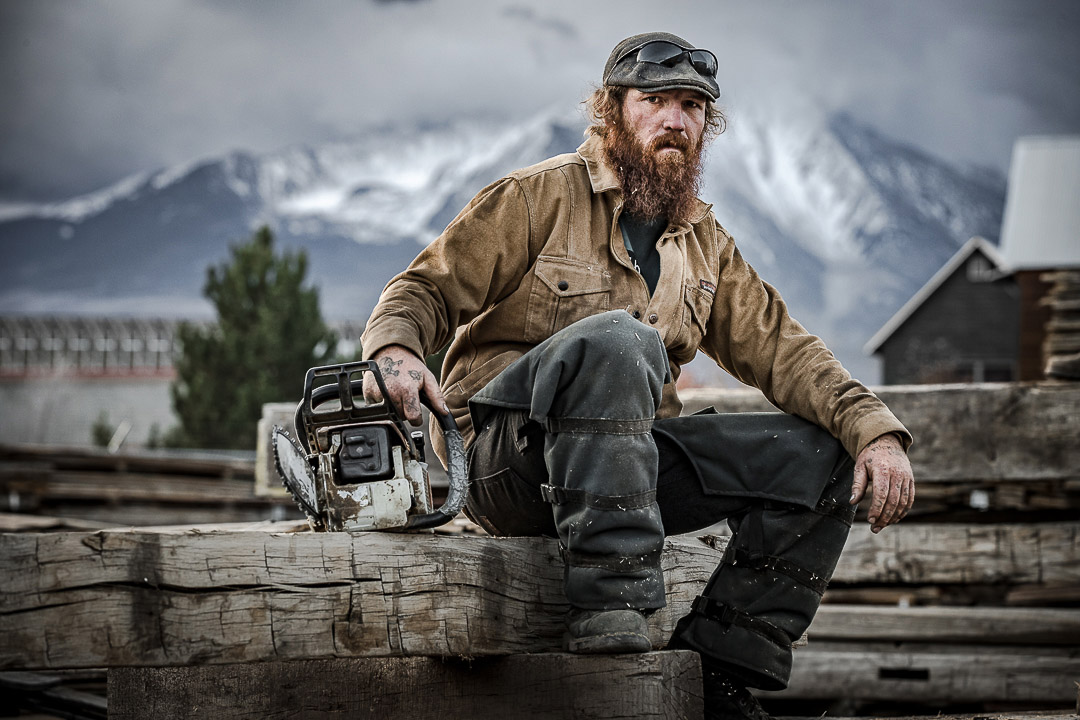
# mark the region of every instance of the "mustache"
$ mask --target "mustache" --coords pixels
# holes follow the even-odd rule
[[[674,148],[688,154],[692,149],[689,139],[683,134],[676,132],[670,132],[652,140],[647,149],[651,152],[656,152],[665,148]]]

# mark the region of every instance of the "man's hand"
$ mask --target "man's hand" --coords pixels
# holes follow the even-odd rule
[[[372,359],[379,367],[390,401],[407,421],[416,427],[422,424],[420,392],[424,393],[433,409],[444,414],[449,412],[437,380],[422,360],[403,346],[391,345],[380,350]],[[378,385],[371,373],[367,373],[364,378],[363,389],[365,400],[370,403],[381,402],[383,398]]]
[[[873,499],[868,514],[868,518],[873,533],[878,533],[885,527],[901,520],[908,512],[913,504],[915,492],[913,475],[908,457],[899,440],[894,434],[889,433],[874,440],[861,451],[855,462],[853,491],[850,503],[854,506],[861,500],[865,492],[868,481],[873,485]]]

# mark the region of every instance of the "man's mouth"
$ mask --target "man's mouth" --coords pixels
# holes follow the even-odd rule
[[[677,151],[685,154],[689,149],[689,143],[682,137],[675,135],[670,135],[665,137],[658,139],[653,142],[653,151],[658,154],[664,151],[671,150]]]

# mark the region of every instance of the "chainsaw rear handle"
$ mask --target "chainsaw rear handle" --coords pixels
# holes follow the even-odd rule
[[[371,406],[360,408],[353,401],[354,397],[363,398],[361,379],[349,380],[350,375],[358,371],[372,372],[383,397],[383,409],[395,423],[403,423],[392,403],[387,400],[387,391],[377,363],[364,361],[310,369],[306,382],[310,386],[316,374],[335,374],[340,381],[306,391],[307,397],[297,409],[296,417],[297,435],[306,439],[308,433],[300,431],[302,427],[306,429],[306,419],[313,416],[316,408],[321,404],[334,399],[339,400],[343,410],[348,407],[354,422],[362,422],[361,413],[372,410]],[[467,501],[469,484],[464,442],[451,413],[443,414],[434,409],[425,394],[421,391],[420,398],[437,419],[446,447],[449,488],[447,497],[442,506],[430,513],[411,516],[404,529],[417,530],[434,528],[447,523],[459,513]]]
[[[463,508],[468,496],[469,481],[464,442],[451,413],[440,414],[428,404],[427,398],[421,393],[421,398],[438,420],[446,448],[449,488],[447,497],[442,506],[428,514],[410,516],[405,528],[416,530],[433,528],[445,524],[454,518]]]

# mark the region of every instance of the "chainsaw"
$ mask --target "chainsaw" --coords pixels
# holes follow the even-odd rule
[[[271,439],[277,469],[283,482],[316,531],[424,530],[448,523],[464,506],[468,492],[468,478],[463,440],[451,415],[435,413],[447,448],[449,491],[443,506],[433,509],[422,431],[409,429],[389,400],[382,376],[375,362],[366,361],[310,368],[305,377],[304,394],[294,414],[295,437],[279,426],[273,427]],[[363,400],[362,386],[365,373],[372,373],[384,400],[370,405]]]

